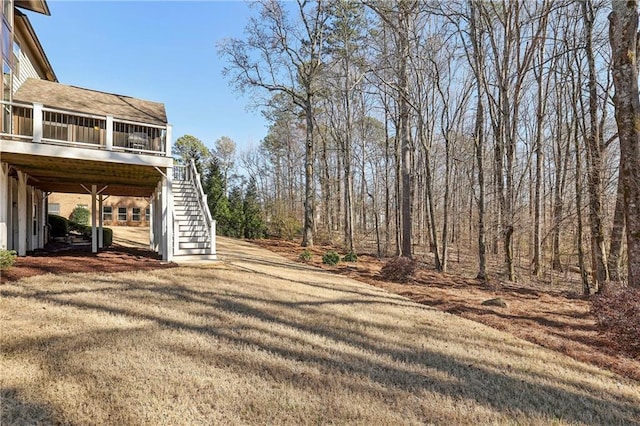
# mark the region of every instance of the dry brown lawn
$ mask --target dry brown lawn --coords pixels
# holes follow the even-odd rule
[[[224,260],[214,264],[135,272],[40,275],[0,285],[0,350],[1,424],[428,424],[640,424],[640,383],[578,361],[478,323],[437,310],[356,281],[290,261],[250,244],[219,238],[219,252]]]

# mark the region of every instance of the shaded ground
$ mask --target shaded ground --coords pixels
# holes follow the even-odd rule
[[[132,271],[142,271],[175,267],[177,264],[163,262],[157,254],[148,249],[148,228],[140,227],[112,227],[114,234],[114,245],[96,254],[92,254],[90,245],[76,237],[73,244],[61,242],[53,242],[47,245],[46,249],[26,256],[17,258],[13,267],[5,271],[0,272],[0,282],[16,281],[22,278],[50,273],[55,274],[61,274],[77,272],[102,272],[106,273]]]
[[[246,242],[220,238],[218,248],[221,261],[154,271],[41,275],[0,285],[0,425],[63,424],[171,425],[200,424],[242,425],[251,424],[306,425],[330,424],[397,425],[433,424],[442,425],[640,425],[640,383],[523,340],[506,333],[325,270],[298,263]]]
[[[314,266],[333,271],[407,297],[414,301],[500,329],[532,342],[571,356],[575,359],[606,368],[636,380],[640,380],[640,359],[633,359],[617,350],[615,343],[598,332],[595,318],[590,312],[590,300],[567,290],[545,289],[533,283],[518,283],[518,285],[503,283],[487,286],[477,280],[454,275],[438,273],[425,267],[419,273],[416,280],[407,284],[397,284],[381,280],[378,274],[384,262],[372,256],[360,255],[357,263],[341,263],[335,266],[322,265],[321,257],[332,247],[319,246],[311,249],[314,255],[309,263]],[[297,260],[302,250],[297,242],[278,240],[259,240],[254,243],[282,254],[292,260]],[[483,301],[500,296],[507,304],[506,308],[481,305]]]
[[[568,291],[541,289],[532,284],[507,285],[503,283],[490,287],[475,280],[449,274],[442,274],[423,268],[415,281],[408,284],[399,284],[382,281],[377,273],[384,263],[372,256],[364,255],[360,256],[357,263],[342,263],[333,267],[321,264],[321,256],[332,247],[318,246],[312,249],[314,256],[308,264],[347,276],[407,297],[414,301],[482,323],[568,355],[578,360],[609,369],[627,377],[640,381],[640,359],[633,359],[619,352],[614,343],[596,331],[595,318],[591,315],[589,300]],[[75,272],[106,272],[142,271],[175,267],[175,264],[162,262],[155,253],[143,248],[144,244],[139,242],[148,235],[148,228],[122,228],[114,231],[114,247],[95,255],[85,251],[65,251],[55,256],[43,254],[18,258],[14,267],[7,271],[3,271],[0,282],[14,281],[21,278],[49,273],[60,274]],[[297,260],[302,250],[297,242],[278,240],[259,240],[252,243],[282,254],[290,260]],[[482,301],[499,296],[507,302],[507,308],[481,305]]]

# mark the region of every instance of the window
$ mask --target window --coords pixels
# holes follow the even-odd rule
[[[103,206],[102,217],[103,221],[111,221],[113,216],[113,210],[112,206]]]
[[[11,40],[12,40],[10,27],[8,26],[6,22],[2,22],[2,38],[1,43],[2,55],[3,59],[9,62],[10,58],[11,50]]]
[[[58,203],[49,203],[48,206],[48,213],[51,214],[56,215],[60,215],[60,204]]]
[[[12,86],[12,78],[11,69],[8,62],[4,59],[2,62],[2,98],[0,100],[9,102],[11,100]],[[11,106],[7,104],[2,104],[2,117],[1,126],[0,130],[4,133],[11,133]]]
[[[13,66],[14,76],[18,79],[20,79],[20,56],[21,50],[20,45],[18,41],[14,40],[13,47]]]
[[[133,207],[132,210],[132,221],[139,222],[141,219],[141,208],[137,207]]]
[[[78,204],[77,203],[76,208],[79,208],[88,209],[88,205],[86,204]]]
[[[12,5],[13,1],[11,0],[4,0],[3,5],[3,15],[7,21],[8,20],[9,20],[12,15],[13,11],[12,9],[13,3]]]
[[[127,221],[127,208],[125,207],[118,207],[118,221],[125,222]]]
[[[146,222],[150,222],[150,207],[147,207],[145,210],[145,220]]]

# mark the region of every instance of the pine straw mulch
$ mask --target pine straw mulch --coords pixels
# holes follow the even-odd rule
[[[406,297],[412,300],[510,333],[521,338],[567,355],[577,360],[608,369],[628,378],[640,380],[640,359],[631,357],[621,352],[615,343],[597,330],[595,317],[591,314],[589,298],[570,291],[549,290],[536,283],[518,283],[498,282],[487,284],[477,280],[456,275],[439,273],[423,264],[414,280],[406,284],[400,284],[384,281],[378,274],[385,261],[369,255],[359,255],[357,263],[342,262],[335,266],[322,265],[322,255],[335,247],[319,245],[309,250],[314,254],[308,264],[332,271]],[[279,253],[296,262],[302,250],[298,242],[270,239],[251,241],[262,247]],[[500,297],[507,303],[507,308],[481,305],[484,300]]]
[[[176,267],[176,263],[163,262],[157,254],[147,249],[128,247],[116,244],[96,254],[92,254],[88,248],[73,248],[61,251],[44,251],[21,257],[16,258],[14,265],[0,274],[0,283],[18,280],[22,278],[50,273],[55,274],[78,273],[82,272],[95,273],[108,273],[132,271],[142,271]]]

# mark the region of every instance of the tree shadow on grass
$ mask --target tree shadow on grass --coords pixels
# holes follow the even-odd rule
[[[9,387],[0,389],[0,425],[6,426],[11,425],[24,425],[53,424],[53,410],[48,406],[38,403],[31,402],[21,396],[19,389],[12,387]]]
[[[77,301],[42,292],[27,297],[43,302],[148,321],[170,330],[183,330],[217,338],[228,344],[254,348],[280,357],[287,360],[321,368],[329,374],[339,377],[342,385],[362,393],[362,386],[352,381],[349,377],[361,377],[381,385],[388,390],[394,389],[412,393],[433,392],[455,399],[470,399],[508,415],[522,413],[531,416],[589,424],[607,423],[612,424],[640,424],[640,400],[607,400],[599,397],[596,389],[579,391],[576,383],[571,390],[550,384],[537,383],[530,374],[528,379],[508,371],[497,371],[498,365],[478,359],[473,360],[455,357],[424,348],[420,349],[411,346],[399,347],[387,342],[374,341],[364,333],[349,329],[350,318],[343,318],[344,329],[337,329],[334,324],[312,323],[289,318],[285,312],[279,315],[251,306],[255,300],[244,300],[238,295],[220,295],[212,300],[202,300],[201,294],[182,288],[172,293],[189,304],[196,304],[243,318],[255,320],[266,327],[257,327],[244,323],[243,327],[198,325],[145,312],[145,303],[132,311],[102,304]],[[267,330],[273,323],[306,334],[310,334],[356,350],[335,349],[327,352],[314,351],[305,341],[292,342],[290,336]],[[59,365],[61,351],[70,351],[63,356],[72,356],[74,346],[72,337],[55,337],[50,343],[35,339],[27,344],[50,348],[53,341],[59,352],[49,353],[51,366]],[[416,373],[412,365],[440,371],[456,380],[444,380]],[[278,374],[304,388],[310,386],[306,377],[303,381],[290,371],[279,371]],[[273,368],[265,366],[236,359],[229,359],[242,369]],[[287,309],[309,313],[309,318],[317,314],[307,305],[290,305]],[[369,353],[391,359],[393,363],[383,362],[366,355]],[[154,290],[144,286],[145,290],[167,294],[167,288]],[[354,304],[353,297],[333,302]],[[267,344],[259,337],[260,333],[270,334]],[[275,303],[274,310],[282,309],[281,304]],[[209,354],[203,354],[201,361],[205,362]],[[70,339],[61,345],[59,339]],[[261,303],[271,303],[265,299]],[[19,350],[15,347],[8,350]]]

